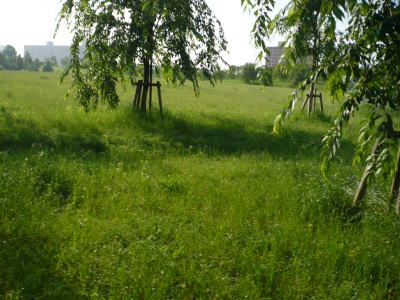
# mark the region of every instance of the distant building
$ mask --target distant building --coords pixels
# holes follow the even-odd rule
[[[47,42],[46,45],[25,45],[24,48],[24,55],[27,51],[31,55],[32,59],[39,59],[40,61],[44,61],[45,59],[53,57],[53,56],[56,57],[58,63],[60,64],[61,60],[70,55],[70,46],[62,45],[54,45],[53,42]],[[81,47],[81,55],[84,51],[84,47]]]
[[[270,53],[270,55],[267,55],[266,60],[266,66],[271,67],[273,67],[279,63],[282,56],[285,50],[286,49],[281,47],[277,46],[279,47],[267,47]]]

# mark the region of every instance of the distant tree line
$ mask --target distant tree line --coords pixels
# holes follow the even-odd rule
[[[36,72],[40,71],[47,72],[52,72],[54,71],[53,67],[58,65],[56,57],[46,58],[44,62],[37,59],[32,59],[32,58],[29,52],[25,53],[24,57],[18,55],[16,50],[12,45],[7,45],[0,53],[0,70],[23,70]],[[63,60],[66,64],[68,62]]]
[[[287,71],[282,65],[277,65],[273,68],[265,66],[258,66],[253,63],[247,63],[241,66],[230,65],[228,69],[216,72],[217,77],[221,79],[240,79],[245,83],[258,85],[269,86],[273,85],[273,80],[282,80],[291,82],[291,86],[296,86],[301,82],[307,79],[312,69],[306,65],[301,65]],[[47,72],[54,72],[53,68],[58,65],[56,57],[46,58],[44,62],[37,59],[33,59],[28,51],[23,58],[19,55],[18,55],[16,50],[12,45],[7,45],[0,54],[0,70],[23,70],[36,72],[40,71]],[[61,60],[60,64],[65,67],[69,65],[70,61],[69,56]],[[203,79],[208,79],[209,75],[207,72],[200,72],[199,77]],[[160,68],[154,67],[154,71],[157,75],[161,72]]]
[[[251,84],[267,86],[273,85],[274,80],[278,80],[290,82],[291,86],[295,87],[308,78],[311,72],[311,67],[306,64],[299,64],[299,65],[289,69],[282,65],[276,65],[275,67],[259,66],[253,63],[247,63],[241,66],[231,65],[225,70],[221,70],[217,73],[220,79],[239,79],[247,84]],[[202,74],[204,79],[207,75]]]

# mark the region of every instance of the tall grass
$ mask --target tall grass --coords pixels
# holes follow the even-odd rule
[[[364,212],[354,211],[350,205],[360,171],[350,163],[354,148],[352,139],[357,129],[355,125],[349,130],[340,161],[333,167],[329,180],[324,180],[319,172],[321,139],[332,118],[333,104],[327,103],[327,113],[307,119],[300,111],[292,118],[282,136],[271,135],[271,123],[292,90],[282,86],[264,89],[229,80],[212,88],[204,83],[199,98],[194,97],[190,87],[162,87],[167,111],[163,120],[156,111],[143,115],[130,111],[132,90],[121,91],[121,105],[115,112],[101,106],[97,112],[87,114],[71,99],[64,98],[69,84],[59,85],[57,74],[0,71],[0,298],[11,299],[185,299],[196,298],[301,299],[308,298],[357,299],[384,298],[395,299],[400,296],[398,250],[400,246],[399,219],[385,211],[385,191],[379,181],[371,187]]]

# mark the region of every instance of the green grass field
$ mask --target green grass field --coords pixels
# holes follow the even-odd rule
[[[292,118],[281,136],[271,135],[273,119],[286,102],[292,89],[280,85],[265,89],[231,80],[213,87],[203,82],[200,97],[195,97],[189,84],[183,87],[163,87],[164,105],[167,111],[163,120],[156,111],[144,115],[132,112],[130,107],[133,90],[121,91],[122,105],[114,111],[101,107],[95,112],[86,114],[72,98],[64,98],[70,83],[59,84],[59,74],[0,71],[0,298],[9,299],[333,299],[396,299],[400,297],[399,218],[385,211],[387,183],[377,182],[370,188],[365,209],[361,214],[349,208],[362,169],[351,164],[357,127],[353,124],[347,133],[339,162],[334,165],[329,180],[324,180],[320,170],[321,140],[333,117],[334,106],[326,100],[327,114],[308,118],[298,111]]]

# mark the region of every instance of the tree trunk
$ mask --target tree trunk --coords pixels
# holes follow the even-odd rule
[[[314,83],[312,83],[310,88],[310,92],[309,96],[310,94],[309,102],[308,113],[309,117],[312,112],[313,110],[313,107],[315,107],[314,103],[315,99],[314,96],[314,92],[315,86],[314,88]]]
[[[146,112],[147,98],[149,88],[150,80],[150,59],[147,57],[146,56],[143,60],[144,74],[143,83],[143,87],[141,103],[141,110],[142,112]]]
[[[154,28],[154,24],[155,20],[153,20],[153,21],[149,23],[147,28],[148,30],[148,35],[146,43],[147,43],[147,51],[145,51],[143,59],[143,66],[144,70],[143,85],[142,97],[141,101],[140,106],[142,112],[146,112],[147,98],[148,98],[149,90],[152,79],[152,66],[153,50]]]
[[[158,80],[157,83],[157,91],[158,93],[159,107],[161,115],[163,115],[163,108],[162,104],[161,91],[161,84]]]
[[[359,184],[359,186],[357,192],[353,201],[353,205],[355,206],[359,206],[364,198],[366,192],[367,186],[367,182],[370,175],[370,165],[367,165],[364,172],[363,176]],[[378,138],[375,143],[373,147],[371,152],[371,156],[376,155],[379,151],[379,146],[381,142],[381,138]]]
[[[323,103],[322,94],[321,91],[319,95],[320,101],[321,112],[325,111],[324,110]]]
[[[149,95],[149,110],[152,110],[152,97],[153,81],[153,60],[151,57],[150,64],[150,85],[149,90],[150,88]]]
[[[398,199],[399,194],[400,182],[400,145],[399,145],[397,157],[396,169],[393,177],[390,194],[390,199],[389,208],[391,204],[397,199],[398,206],[400,204],[400,202],[399,204],[400,199]]]

